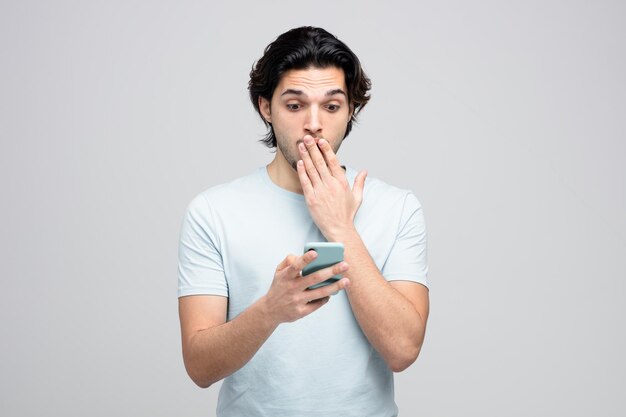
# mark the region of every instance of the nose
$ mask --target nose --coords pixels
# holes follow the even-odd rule
[[[310,106],[309,109],[306,122],[304,126],[305,131],[315,137],[319,137],[322,130],[322,126],[320,118],[320,112],[318,106]]]

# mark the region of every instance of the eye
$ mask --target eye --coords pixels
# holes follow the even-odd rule
[[[327,110],[331,112],[335,112],[339,110],[340,106],[335,104],[330,104],[326,106]]]
[[[301,107],[301,105],[296,103],[291,103],[286,105],[287,108],[292,111],[296,111],[300,109]]]

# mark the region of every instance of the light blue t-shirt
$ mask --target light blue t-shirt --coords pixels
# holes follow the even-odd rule
[[[242,416],[300,417],[305,416],[397,416],[397,408],[394,400],[393,373],[365,337],[352,312],[346,293],[342,290],[320,309],[297,321],[280,325],[247,364],[224,380],[219,396],[217,413],[219,417]],[[198,195],[189,205],[182,226],[179,253],[179,297],[193,295],[221,295],[229,298],[227,320],[233,319],[267,292],[271,284],[277,266],[288,254],[301,255],[306,242],[326,240],[311,218],[303,196],[283,189],[272,182],[264,166],[244,177],[209,189]],[[421,205],[413,194],[368,177],[365,184],[363,201],[355,219],[355,225],[369,252],[385,279],[414,281],[427,286],[426,233]],[[354,184],[355,170],[347,168],[346,175],[350,185]]]

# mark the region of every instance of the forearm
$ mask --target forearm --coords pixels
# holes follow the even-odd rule
[[[366,248],[357,232],[354,230],[341,236],[345,249],[345,259],[350,266],[350,270],[343,275],[351,279],[351,284],[347,292],[354,315],[367,338],[391,369],[397,372],[404,370],[417,358],[423,342],[425,331],[425,318],[421,317],[411,302],[392,286],[381,274]]]
[[[194,382],[201,387],[205,388],[237,371],[249,361],[278,326],[268,315],[264,296],[234,319],[221,325],[199,331],[193,335],[184,354],[187,371]]]

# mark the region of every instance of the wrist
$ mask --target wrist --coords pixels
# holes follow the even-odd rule
[[[273,313],[273,310],[268,300],[267,296],[264,295],[256,302],[254,306],[257,311],[259,317],[263,324],[268,326],[269,328],[274,329],[280,324],[280,322]]]
[[[327,238],[329,242],[338,242],[345,243],[353,239],[359,235],[356,229],[353,224],[349,225],[349,226],[335,230],[335,231],[328,233]]]

